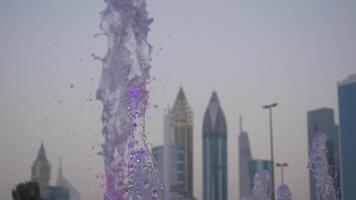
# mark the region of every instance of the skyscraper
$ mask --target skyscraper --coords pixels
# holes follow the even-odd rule
[[[185,183],[184,181],[185,177],[184,166],[184,150],[183,146],[170,146],[169,154],[170,154],[168,162],[165,162],[164,156],[166,152],[165,146],[157,146],[152,149],[153,156],[155,159],[155,163],[160,173],[160,176],[164,179],[165,187],[165,197],[159,198],[161,199],[176,200],[180,200],[184,199],[184,187]]]
[[[174,131],[173,145],[180,146],[184,147],[184,170],[185,174],[184,183],[185,183],[184,188],[184,195],[186,199],[193,199],[193,139],[193,114],[191,109],[186,99],[183,89],[181,87],[176,98],[174,106],[172,110],[172,116]]]
[[[37,157],[32,166],[31,175],[31,180],[36,182],[39,184],[41,195],[45,190],[45,188],[49,186],[50,179],[51,167],[46,155],[45,149],[43,143],[41,143],[40,149],[39,149]]]
[[[240,115],[240,132],[238,140],[239,144],[239,177],[240,199],[249,199],[249,198],[251,194],[251,180],[249,176],[249,169],[248,162],[252,159],[249,140],[247,132],[243,131],[242,124],[242,118]]]
[[[165,199],[171,200],[194,199],[193,192],[193,118],[192,111],[186,99],[183,89],[180,88],[172,110],[168,108],[168,110],[164,117],[163,139],[164,143],[162,146],[157,146],[152,149],[153,155],[156,161],[156,165],[159,169],[161,176],[164,181],[166,187],[165,194]]]
[[[338,87],[339,109],[340,122],[341,156],[341,176],[342,200],[352,200],[356,199],[356,192],[355,187],[356,179],[356,175],[355,171],[356,167],[356,74],[349,76],[349,77],[343,81],[339,82]]]
[[[227,185],[227,129],[226,124],[225,117],[220,105],[218,97],[216,92],[213,92],[208,106],[205,113],[203,121],[203,200],[227,200],[228,196]]]
[[[325,133],[327,137],[326,148],[327,155],[326,156],[328,162],[330,166],[329,171],[330,176],[334,177],[334,186],[337,191],[340,185],[340,171],[339,148],[339,140],[338,127],[335,123],[334,114],[334,110],[329,108],[322,108],[314,110],[307,112],[308,134],[308,141],[309,155],[312,148],[313,139],[315,134],[317,130]],[[310,172],[309,176],[310,182],[310,196],[311,200],[317,199],[316,195],[315,180]]]

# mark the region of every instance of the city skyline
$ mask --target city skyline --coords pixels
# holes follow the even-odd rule
[[[201,125],[207,101],[213,90],[217,90],[227,119],[229,137],[228,144],[228,154],[229,175],[228,179],[229,199],[236,199],[239,195],[237,151],[238,117],[241,113],[245,119],[244,128],[249,131],[252,153],[256,159],[269,158],[268,115],[260,106],[270,102],[278,102],[280,106],[274,111],[275,161],[289,162],[286,172],[286,181],[289,185],[295,199],[309,199],[308,163],[306,111],[322,107],[335,108],[335,122],[339,123],[337,95],[337,83],[355,72],[356,30],[354,25],[356,2],[305,1],[287,2],[219,1],[206,0],[169,2],[161,0],[148,1],[148,14],[154,18],[148,38],[154,48],[151,76],[152,80],[149,85],[151,107],[147,114],[147,133],[149,140],[154,145],[162,144],[162,117],[168,105],[173,104],[178,87],[182,85],[194,111],[194,164],[194,192],[197,198],[202,199],[202,159]],[[0,158],[7,161],[0,164],[0,199],[11,199],[11,189],[18,183],[29,178],[29,169],[41,140],[45,143],[50,162],[57,163],[57,159],[62,156],[66,161],[66,173],[82,193],[82,199],[93,200],[102,198],[101,180],[95,177],[103,172],[102,159],[97,155],[103,140],[101,133],[101,105],[95,98],[100,72],[101,63],[91,58],[91,54],[104,55],[107,43],[103,37],[92,37],[99,32],[100,13],[104,4],[101,0],[88,0],[84,6],[83,1],[13,1],[5,0],[0,2],[1,45],[0,50],[0,95]],[[278,182],[280,173],[276,173],[276,186]],[[58,171],[56,164],[51,170]]]
[[[37,156],[31,168],[31,177],[30,181],[38,183],[40,191],[41,196],[47,200],[50,200],[60,198],[74,200],[81,200],[80,194],[77,190],[64,175],[63,171],[62,158],[59,159],[59,167],[57,175],[55,184],[51,185],[49,181],[55,177],[51,175],[51,165],[47,157],[45,148],[43,142],[41,142],[40,147],[38,151]],[[22,181],[28,181],[27,179]]]

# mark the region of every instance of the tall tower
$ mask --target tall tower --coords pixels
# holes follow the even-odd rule
[[[81,200],[80,194],[76,188],[64,177],[63,172],[62,163],[62,159],[60,158],[59,164],[59,168],[57,177],[56,186],[59,187],[66,189],[69,192],[70,200]]]
[[[39,151],[37,157],[32,166],[31,175],[31,180],[36,182],[39,184],[41,195],[44,192],[45,188],[49,186],[50,178],[51,167],[49,162],[47,159],[44,146],[42,142]]]
[[[184,184],[184,195],[186,199],[193,199],[193,114],[191,109],[186,99],[183,89],[181,87],[176,98],[174,106],[172,110],[174,133],[173,141],[173,145],[183,146],[184,150],[184,169],[185,173]]]
[[[239,189],[240,195],[240,199],[248,199],[251,195],[251,180],[249,176],[249,162],[252,158],[250,149],[250,145],[248,136],[247,132],[243,131],[242,124],[242,116],[240,116],[240,133],[238,138],[239,148],[239,159],[238,157],[239,163],[239,185],[240,191]]]
[[[356,150],[356,110],[356,74],[350,76],[346,79],[338,84],[339,109],[340,123],[340,136],[341,140],[340,144],[341,150],[341,177],[342,199],[345,200],[351,200],[356,199],[355,185],[356,181],[356,175],[355,171],[356,167]]]
[[[308,141],[309,153],[312,148],[312,144],[316,131],[319,130],[326,134],[327,138],[326,146],[327,160],[330,166],[329,173],[334,179],[334,186],[337,191],[339,191],[340,172],[339,149],[339,140],[338,127],[335,123],[334,114],[334,110],[329,108],[319,108],[321,109],[312,110],[307,113],[308,131]],[[309,176],[310,182],[310,199],[316,199],[316,194],[315,181],[310,172]]]
[[[216,92],[213,92],[208,106],[205,113],[203,121],[203,189],[203,200],[228,200],[227,187],[227,130],[225,118],[224,114],[220,106],[219,100]]]

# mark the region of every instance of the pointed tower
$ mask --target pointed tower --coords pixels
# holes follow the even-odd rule
[[[172,110],[174,131],[173,145],[182,146],[184,150],[184,192],[184,197],[187,199],[193,199],[193,114],[191,109],[187,101],[182,87],[181,87],[176,98],[174,106]]]
[[[65,189],[69,192],[70,200],[81,200],[80,194],[76,188],[64,177],[63,173],[62,162],[62,158],[60,158],[59,163],[59,167],[56,184],[57,187],[61,187]]]
[[[216,92],[213,92],[208,106],[205,113],[203,121],[203,185],[203,200],[228,200],[227,187],[227,129],[225,117],[220,105],[220,103]]]
[[[250,148],[249,138],[247,132],[243,131],[242,122],[242,116],[240,116],[240,131],[238,139],[239,147],[239,183],[240,191],[239,189],[240,195],[240,199],[250,199],[251,193],[252,188],[251,183],[252,182],[249,177],[249,168],[248,163],[252,158]]]
[[[50,179],[51,167],[49,162],[46,156],[45,149],[43,143],[41,143],[40,149],[39,149],[37,157],[32,166],[31,175],[31,180],[37,182],[39,185],[41,194],[44,192],[45,188],[49,186]]]

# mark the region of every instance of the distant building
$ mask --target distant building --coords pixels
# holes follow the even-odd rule
[[[70,200],[81,200],[80,194],[76,188],[64,177],[63,172],[62,164],[62,160],[60,158],[60,164],[59,168],[58,173],[56,184],[57,187],[61,187],[65,189],[69,192]]]
[[[338,83],[339,114],[340,121],[341,157],[341,183],[342,193],[341,195],[343,200],[356,200],[356,192],[355,187],[356,179],[356,175],[355,171],[356,167],[356,74],[350,76],[346,79]]]
[[[152,149],[153,157],[154,157],[156,166],[159,170],[161,176],[163,177],[168,171],[168,177],[165,177],[166,191],[166,199],[173,200],[179,200],[184,199],[185,174],[184,151],[183,146],[170,146],[170,157],[169,162],[167,167],[165,164],[164,159],[164,146],[157,146]]]
[[[62,161],[60,159],[60,164],[57,179],[56,186],[50,186],[51,168],[50,164],[46,156],[45,149],[43,143],[42,143],[38,152],[37,157],[32,166],[31,175],[31,180],[39,183],[41,196],[46,200],[69,200],[69,196],[71,200],[81,200],[79,192],[73,186],[63,175]]]
[[[180,199],[194,199],[193,194],[193,118],[193,114],[185,96],[183,89],[181,87],[176,98],[173,109],[168,109],[168,111],[164,117],[164,142],[163,146],[154,147],[152,151],[164,182],[166,184],[165,199],[171,200]]]
[[[191,109],[186,98],[182,86],[179,91],[172,110],[172,114],[171,118],[172,122],[170,122],[174,129],[174,134],[173,138],[172,145],[177,146],[182,146],[184,150],[184,169],[185,174],[184,181],[184,195],[185,199],[193,199],[193,176],[194,178],[193,169],[193,114]]]
[[[40,149],[39,149],[37,157],[32,166],[31,175],[31,180],[38,183],[39,184],[41,195],[44,192],[45,188],[49,186],[51,170],[51,167],[46,155],[45,149],[43,143],[41,143]]]
[[[339,191],[340,185],[340,170],[339,147],[339,140],[338,127],[335,123],[334,114],[334,110],[329,108],[322,108],[314,110],[307,112],[308,134],[308,142],[309,154],[312,149],[312,145],[314,137],[316,131],[320,131],[326,134],[327,137],[326,148],[327,155],[326,156],[328,162],[330,166],[329,171],[330,176],[334,178],[334,186],[337,191]],[[309,175],[310,183],[310,196],[311,200],[317,199],[316,195],[315,180],[310,171]],[[340,195],[340,192],[337,193]]]
[[[62,187],[52,186],[48,186],[45,190],[43,196],[44,200],[71,200],[70,197],[68,190]]]
[[[164,175],[164,147],[163,145],[161,146],[156,146],[152,148],[152,154],[154,159],[154,163],[155,167],[159,172],[161,179]]]
[[[242,118],[240,115],[240,133],[238,138],[239,148],[239,187],[240,199],[249,199],[251,195],[251,183],[253,179],[251,181],[249,174],[249,166],[248,162],[252,159],[252,157],[250,149],[250,144],[247,132],[243,131],[242,124]]]
[[[249,171],[249,175],[251,183],[252,183],[256,174],[261,171],[266,170],[270,173],[271,173],[271,161],[269,160],[254,159],[249,161],[248,160]],[[250,188],[251,192],[253,188],[253,184],[251,184]]]
[[[227,165],[227,130],[225,117],[220,105],[218,97],[216,92],[213,92],[211,99],[205,113],[203,121],[203,200],[228,200]]]

